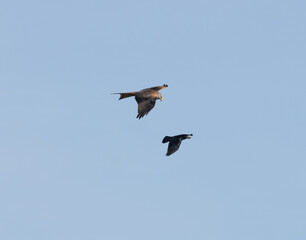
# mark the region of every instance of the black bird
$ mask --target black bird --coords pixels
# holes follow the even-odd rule
[[[189,139],[191,139],[191,137],[189,137],[194,135],[192,134],[180,134],[182,135],[171,136],[173,137],[167,136],[166,135],[162,141],[162,143],[166,143],[169,142],[168,148],[166,156],[168,156],[176,152],[179,148],[181,144],[182,140]]]

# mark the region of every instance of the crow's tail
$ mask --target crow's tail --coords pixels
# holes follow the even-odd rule
[[[162,143],[164,143],[169,142],[172,138],[173,137],[165,136],[163,140],[162,139]]]

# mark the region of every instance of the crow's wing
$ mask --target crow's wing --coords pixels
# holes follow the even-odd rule
[[[181,140],[176,138],[174,139],[172,139],[169,143],[167,152],[166,156],[168,156],[176,152],[179,148],[181,144]]]

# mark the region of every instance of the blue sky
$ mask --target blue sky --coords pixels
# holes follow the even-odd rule
[[[114,240],[129,239],[193,239],[230,240],[287,239],[304,240],[306,236],[306,161],[306,94],[306,28],[305,1],[237,1],[70,1],[27,1],[13,0],[0,3],[0,78],[1,82],[0,93],[0,238],[8,240],[35,239],[110,239]],[[114,92],[135,91],[168,83],[168,88],[161,91],[164,97],[163,102],[157,101],[155,108],[143,119],[137,120],[137,104],[132,98],[119,101]],[[180,150],[170,157],[165,157],[167,146],[161,143],[163,136],[193,132],[193,138],[183,142]]]

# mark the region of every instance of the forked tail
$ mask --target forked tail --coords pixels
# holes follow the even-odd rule
[[[136,95],[136,92],[128,92],[126,93],[112,93],[115,94],[120,94],[120,96],[119,100],[122,100],[120,99],[131,97]]]

